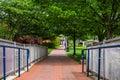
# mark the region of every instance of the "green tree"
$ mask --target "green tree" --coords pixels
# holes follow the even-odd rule
[[[120,4],[120,1],[118,0],[86,0],[86,2],[84,2],[85,6],[83,7],[87,8],[85,10],[87,11],[85,12],[90,14],[87,14],[86,15],[87,19],[90,23],[91,24],[92,24],[90,28],[91,29],[93,33],[97,35],[99,39],[99,41],[101,41],[106,38],[106,39],[110,39],[110,38],[114,37],[114,36],[116,32],[119,28],[120,18],[120,6],[119,8]]]
[[[70,0],[66,5],[66,2],[60,2],[59,4],[55,3],[48,8],[49,14],[50,17],[48,17],[53,28],[56,34],[65,34],[63,35],[72,37],[74,45],[74,54],[72,55],[76,55],[75,48],[75,42],[77,38],[81,38],[85,34],[87,29],[85,28],[84,21],[82,21],[81,9],[79,8],[81,8],[79,4],[75,4],[78,2],[72,2],[74,3],[70,4]],[[72,6],[73,5],[75,6]]]
[[[23,35],[28,36],[41,37],[45,38],[49,36],[47,35],[51,34],[49,32],[49,28],[47,23],[46,25],[47,20],[46,22],[45,17],[47,17],[47,14],[46,16],[45,12],[42,11],[39,6],[34,5],[30,0],[26,0],[22,1],[20,0],[14,1],[16,0],[10,0],[9,2],[7,1],[1,1],[0,6],[1,4],[0,8],[1,12],[0,10],[0,19],[2,22],[3,20],[6,25],[7,25],[9,32],[10,30],[10,35],[8,39],[16,40],[14,39],[20,36],[25,36]]]

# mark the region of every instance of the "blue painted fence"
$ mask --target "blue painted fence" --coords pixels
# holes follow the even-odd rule
[[[4,48],[3,49],[3,76],[4,80],[6,80],[6,75],[7,77],[6,72],[6,57],[7,53],[6,52],[6,48],[9,48],[18,49],[18,75],[20,78],[20,50],[26,50],[27,51],[26,55],[27,54],[26,58],[27,56],[26,60],[27,58],[27,64],[26,62],[27,66],[27,72],[29,68],[28,67],[28,62],[29,56],[30,52],[29,54],[29,49],[17,47],[4,45],[0,44],[0,47]]]
[[[90,50],[98,49],[98,80],[100,80],[101,75],[100,70],[101,72],[101,51],[102,49],[106,49],[113,48],[120,47],[120,44],[116,44],[116,45],[102,46],[95,47],[91,48],[87,48],[82,50],[82,72],[84,72],[84,57],[85,59],[84,54],[85,54],[84,51],[87,51],[87,75],[89,78],[89,74],[90,70],[89,68],[90,62]],[[91,65],[92,65],[92,64],[91,63]]]
[[[22,44],[6,40],[2,39],[0,39],[0,78],[4,78],[4,80],[6,79],[6,76],[8,76],[12,74],[13,75],[17,72],[18,72],[18,76],[20,76],[21,72],[19,71],[25,70],[27,67],[27,72],[30,66],[31,66],[35,64],[37,62],[43,59],[48,56],[48,48],[44,46],[37,45],[31,44]],[[27,66],[29,65],[29,67]]]

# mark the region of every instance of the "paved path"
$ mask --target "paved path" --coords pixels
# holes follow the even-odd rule
[[[21,75],[21,77],[14,79],[17,80],[93,80],[85,76],[87,75],[83,74],[82,75],[81,69],[81,65],[71,59],[65,55],[65,53],[63,49],[56,49],[54,50],[53,50],[49,56],[48,57],[48,58],[42,61],[41,61],[33,66],[29,71],[30,72],[25,72],[25,73]]]

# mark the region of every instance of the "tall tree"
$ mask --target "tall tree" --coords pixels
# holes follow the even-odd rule
[[[14,1],[16,0],[10,0],[9,2],[5,0],[6,1],[0,1],[0,19],[2,22],[3,20],[6,25],[7,25],[9,32],[10,30],[10,34],[9,39],[15,40],[14,39],[20,36],[25,36],[23,35],[38,37],[42,37],[44,38],[48,36],[45,36],[50,34],[49,31],[48,25],[45,23],[48,22],[44,19],[47,17],[47,13],[46,15],[45,12],[42,11],[40,6],[37,6],[33,4],[30,0],[26,0],[22,1],[20,0]]]
[[[71,36],[73,40],[74,46],[74,51],[73,55],[76,55],[75,48],[75,43],[76,39],[81,37],[85,34],[87,29],[85,28],[84,21],[82,21],[81,8],[80,4],[79,4],[76,2],[75,1],[71,4],[70,0],[69,2],[62,2],[62,1],[58,4],[56,3],[52,4],[48,9],[50,18],[49,16],[49,18],[50,24],[51,22],[53,28],[55,32],[55,33],[59,34],[63,34],[67,36]],[[78,2],[80,2],[79,0]]]
[[[97,31],[94,33],[100,33],[95,35],[98,35],[99,40],[101,41],[106,38],[107,39],[109,39],[113,37],[117,29],[119,29],[118,24],[119,26],[120,20],[120,6],[119,8],[120,4],[120,1],[118,0],[85,0],[87,1],[83,3],[87,4],[85,5],[87,13],[90,13],[85,15],[87,15],[87,19],[92,22],[91,23],[92,25],[90,25],[95,27],[91,30],[95,31],[93,30]],[[96,27],[97,27],[96,30],[94,29]],[[94,23],[96,25],[93,25]]]

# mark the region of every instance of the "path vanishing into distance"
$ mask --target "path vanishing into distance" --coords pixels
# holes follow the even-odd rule
[[[82,73],[82,69],[81,71],[82,65],[76,62],[67,56],[64,50],[65,49],[54,49],[49,56],[45,59],[35,64],[29,71],[30,72],[26,72],[24,73],[19,77],[18,77],[13,80],[92,80],[91,78],[86,76],[86,74]]]

